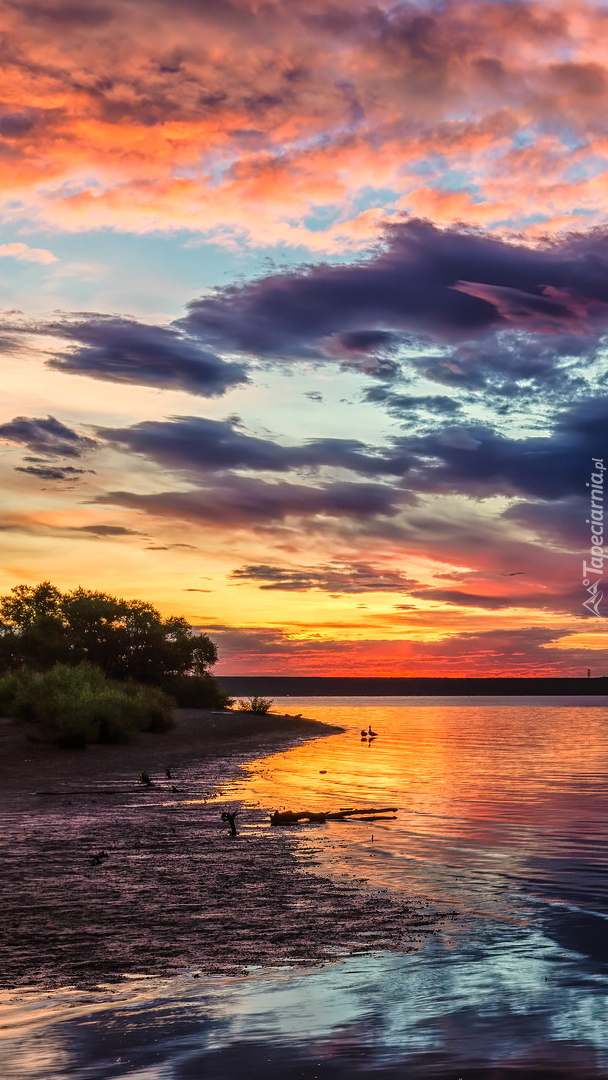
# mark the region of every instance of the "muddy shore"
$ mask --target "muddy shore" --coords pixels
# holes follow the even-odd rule
[[[323,842],[323,826],[310,830],[305,846],[295,840],[303,830],[270,828],[267,807],[241,807],[238,836],[231,836],[220,815],[239,806],[231,789],[243,763],[258,760],[307,738],[329,735],[337,729],[311,720],[178,710],[175,730],[162,735],[141,735],[129,746],[93,746],[84,751],[57,751],[26,740],[24,725],[0,720],[0,898],[4,915],[0,928],[0,984],[5,987],[90,987],[132,974],[236,974],[257,965],[324,963],[345,954],[380,949],[411,950],[435,930],[439,918],[429,905],[408,903],[368,893],[359,882],[331,880],[314,871],[315,845]],[[143,770],[153,778],[150,789],[137,782]]]

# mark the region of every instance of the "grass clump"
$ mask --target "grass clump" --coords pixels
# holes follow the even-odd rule
[[[248,699],[238,701],[238,708],[242,711],[250,712],[259,715],[265,715],[269,714],[271,708],[274,703],[273,699],[268,699],[255,696]]]
[[[89,743],[113,743],[128,742],[137,731],[166,731],[173,725],[171,710],[174,702],[159,688],[111,680],[98,668],[86,662],[77,665],[57,664],[46,672],[23,668],[0,677],[0,702],[4,712],[38,725],[40,736],[44,742],[66,748],[83,748]]]

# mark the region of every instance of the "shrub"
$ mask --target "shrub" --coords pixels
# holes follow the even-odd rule
[[[20,684],[18,673],[10,672],[0,677],[0,715],[5,716],[11,716],[15,715],[15,706]]]
[[[137,730],[162,731],[172,726],[171,699],[159,689],[131,683],[120,683],[109,680],[101,670],[86,662],[75,666],[59,664],[44,672],[23,669],[0,680],[0,694],[11,695],[12,712],[18,718],[39,723],[42,740],[63,747],[83,747],[92,742],[127,742]]]
[[[244,700],[239,700],[238,707],[241,711],[245,711],[261,715],[267,715],[270,711],[271,707],[274,703],[272,699],[267,699],[259,697],[254,697]]]
[[[188,708],[215,709],[229,708],[233,701],[222,690],[217,680],[209,674],[201,675],[172,675],[165,678],[162,683],[162,689],[171,695],[179,707]]]
[[[174,725],[172,711],[176,703],[174,699],[158,687],[146,686],[135,683],[120,684],[120,690],[129,698],[129,710],[139,730],[155,733],[161,733],[171,729]]]

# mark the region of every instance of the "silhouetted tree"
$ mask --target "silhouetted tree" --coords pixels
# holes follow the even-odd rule
[[[138,600],[124,600],[103,593],[80,588],[64,594],[48,581],[36,586],[18,585],[8,595],[0,598],[0,671],[26,665],[43,671],[58,663],[76,665],[85,661],[94,664],[113,679],[161,684],[168,679],[186,675],[209,678],[209,667],[217,661],[217,648],[207,635],[194,633],[185,619],[180,617],[163,618],[151,604]]]

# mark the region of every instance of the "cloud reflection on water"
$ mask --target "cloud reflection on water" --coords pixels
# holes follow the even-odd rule
[[[435,941],[421,954],[399,955],[382,953],[370,958],[352,958],[322,970],[196,983],[189,976],[161,983],[152,980],[126,994],[120,989],[100,1004],[98,995],[79,994],[59,1016],[49,1007],[47,1021],[8,1032],[0,1057],[4,1076],[25,1080],[124,1080],[200,1080],[332,1080],[354,1074],[388,1080],[412,1076],[445,1078],[489,1076],[548,1077],[596,1078],[606,1075],[605,995],[608,984],[605,970],[554,944],[535,928],[506,926],[498,936],[495,925],[479,921],[458,944]],[[13,1005],[15,1020],[27,1021],[27,1010]]]

